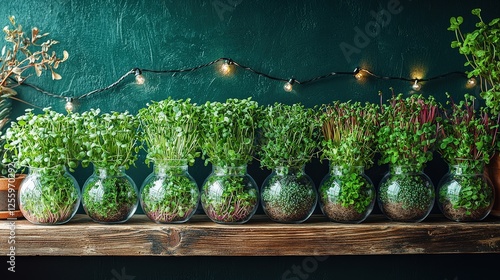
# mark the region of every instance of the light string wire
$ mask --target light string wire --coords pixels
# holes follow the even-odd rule
[[[458,75],[467,78],[467,74],[464,72],[455,71],[428,78],[411,78],[387,76],[382,76],[363,68],[356,67],[354,71],[338,72],[332,72],[305,80],[298,80],[294,78],[284,78],[273,76],[244,65],[230,58],[222,57],[207,63],[189,68],[162,70],[158,70],[135,68],[131,69],[111,84],[105,87],[96,89],[79,96],[71,97],[60,95],[52,93],[32,84],[24,82],[22,85],[33,88],[35,90],[50,97],[64,99],[68,102],[72,102],[76,100],[84,99],[92,95],[109,90],[117,86],[130,75],[136,75],[136,81],[139,76],[143,82],[142,73],[153,73],[157,74],[176,73],[182,73],[191,72],[208,67],[222,61],[227,66],[233,65],[240,68],[271,80],[280,81],[286,83],[284,87],[285,91],[291,91],[293,84],[305,85],[334,76],[341,75],[348,75],[356,77],[358,79],[365,73],[374,78],[384,80],[396,80],[414,82],[413,88],[419,91],[420,87],[419,82],[425,82],[445,78],[454,75]]]

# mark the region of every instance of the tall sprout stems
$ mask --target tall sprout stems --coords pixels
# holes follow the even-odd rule
[[[363,105],[359,102],[348,102],[342,103],[338,101],[332,104],[324,105],[322,109],[323,113],[322,119],[323,123],[322,127],[323,139],[321,146],[322,159],[328,159],[332,165],[355,166],[363,166],[368,169],[373,163],[373,158],[376,151],[375,141],[379,123],[378,119],[379,115],[376,105],[367,103]]]
[[[139,128],[139,122],[136,116],[131,114],[127,111],[121,112],[100,113],[100,109],[94,109],[82,113],[83,126],[86,132],[82,138],[82,143],[85,154],[82,161],[84,167],[91,163],[96,167],[114,170],[121,166],[126,169],[135,164],[140,146],[138,142]]]
[[[320,130],[321,122],[318,117],[318,111],[314,108],[306,108],[301,104],[286,105],[284,104],[277,103],[262,108],[259,120],[260,138],[258,153],[261,166],[271,169],[279,167],[300,167],[306,164],[315,156],[320,134]]]
[[[447,93],[448,99],[449,109],[442,108],[444,118],[439,129],[439,142],[438,150],[444,159],[451,164],[456,164],[462,161],[476,161],[478,166],[488,163],[493,154],[496,143],[496,135],[498,131],[498,123],[500,115],[497,117],[496,122],[491,120],[489,113],[485,108],[476,109],[475,97],[467,94],[459,103],[454,102],[453,98]]]
[[[199,129],[200,115],[200,107],[193,103],[192,104],[190,99],[182,100],[184,99],[174,100],[170,97],[162,101],[149,103],[146,108],[141,109],[138,114],[141,125],[141,129],[143,133],[141,138],[144,143],[147,153],[146,164],[152,161],[158,164],[165,164],[168,162],[179,160],[187,160],[190,165],[194,164],[195,158],[200,155],[199,148],[199,143],[200,133]]]
[[[231,98],[223,102],[207,102],[202,106],[201,117],[201,143],[202,155],[205,160],[205,164],[211,163],[220,166],[239,166],[249,164],[253,159],[253,155],[256,145],[256,132],[260,110],[258,103],[250,98],[244,99],[237,99]]]
[[[426,97],[415,94],[404,98],[402,94],[395,95],[393,91],[392,97],[387,103],[383,103],[381,93],[381,124],[380,129],[377,133],[378,140],[378,148],[381,154],[380,164],[385,164],[414,165],[419,168],[423,167],[425,163],[432,159],[432,153],[434,149],[438,132],[439,108],[433,96]]]

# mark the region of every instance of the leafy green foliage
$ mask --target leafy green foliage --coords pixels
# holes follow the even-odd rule
[[[211,163],[220,166],[239,166],[249,164],[252,160],[255,147],[255,131],[257,127],[260,110],[258,103],[249,99],[227,99],[226,102],[206,102],[201,109],[201,128],[200,132],[201,140],[202,155],[205,160],[205,164]]]
[[[141,204],[144,211],[149,218],[154,221],[160,223],[181,222],[185,221],[196,211],[200,195],[196,182],[187,172],[187,164],[184,166],[155,166],[155,171],[145,180],[144,185],[141,190]]]
[[[87,180],[84,185],[82,194],[83,206],[87,214],[94,220],[102,222],[118,222],[126,220],[136,208],[139,200],[137,192],[132,179],[126,175],[123,167],[117,170],[113,170],[104,168],[98,168]]]
[[[85,130],[82,124],[80,115],[73,113],[66,115],[61,114],[54,111],[49,108],[44,108],[42,114],[35,114],[32,109],[27,109],[25,114],[18,117],[16,121],[12,123],[10,128],[6,131],[5,138],[6,142],[4,147],[9,153],[12,158],[4,158],[4,162],[13,162],[18,169],[25,166],[37,168],[51,168],[63,166],[68,167],[72,172],[78,165],[80,160],[84,154],[81,150],[82,148],[82,138],[85,134]]]
[[[498,121],[491,120],[485,108],[476,109],[474,96],[465,95],[464,99],[457,104],[449,97],[448,104],[452,104],[449,111],[443,109],[445,116],[439,132],[439,145],[438,150],[444,159],[450,166],[450,173],[441,180],[439,188],[439,201],[441,209],[448,218],[461,221],[472,220],[480,220],[486,216],[493,202],[493,192],[492,187],[483,177],[484,165],[488,163],[494,151],[498,125]]]
[[[82,122],[85,132],[82,136],[82,142],[84,154],[82,161],[82,166],[88,166],[89,163],[93,163],[95,167],[108,169],[110,172],[114,172],[120,167],[127,169],[137,161],[137,154],[140,148],[137,144],[139,137],[139,121],[137,117],[127,112],[113,112],[100,114],[100,109],[94,109],[82,113]]]
[[[100,114],[100,110],[93,109],[82,113],[83,126],[86,132],[82,138],[84,154],[82,165],[86,166],[91,162],[94,167],[94,174],[88,178],[84,185],[82,197],[84,209],[91,218],[97,221],[108,222],[118,222],[126,220],[136,208],[139,200],[137,191],[134,182],[125,174],[125,170],[135,163],[140,146],[136,143],[140,137],[139,130],[139,121],[137,117],[127,112],[115,112]]]
[[[269,169],[273,169],[284,166],[291,167],[301,167],[310,161],[313,157],[318,145],[321,122],[319,121],[318,114],[313,108],[306,108],[300,104],[287,105],[278,103],[264,107],[258,124],[261,133],[260,138],[260,148],[258,152],[261,166]]]
[[[470,216],[478,214],[480,218],[484,218],[486,213],[488,213],[494,201],[494,195],[492,186],[483,178],[482,173],[461,173],[464,172],[468,172],[466,165],[462,164],[453,166],[449,177],[440,185],[439,192],[439,202],[443,205],[450,203],[453,209],[464,209],[463,215]],[[444,205],[445,209],[440,209],[443,211],[448,211],[447,215],[462,220],[466,220],[468,217],[458,217],[458,213],[449,212]],[[478,210],[483,210],[478,213],[475,212]]]
[[[75,180],[70,175],[66,173],[64,167],[57,167],[55,168],[31,168],[30,172],[23,182],[23,187],[20,193],[20,203],[22,206],[24,216],[31,222],[45,224],[56,224],[63,223],[69,220],[76,212],[80,202],[80,193]]]
[[[481,173],[484,165],[488,163],[494,151],[496,135],[498,129],[498,125],[495,121],[490,119],[488,113],[484,108],[475,109],[475,97],[469,95],[465,95],[463,100],[456,104],[448,94],[449,101],[448,102],[451,106],[450,110],[442,109],[444,117],[439,127],[437,151],[441,154],[442,158],[450,165],[462,164],[464,168],[470,169],[466,173]]]
[[[141,139],[145,144],[145,148],[147,152],[146,164],[152,161],[163,166],[168,160],[182,160],[187,159],[190,165],[194,164],[195,158],[200,156],[199,147],[199,125],[201,113],[200,107],[190,102],[190,99],[182,100],[174,100],[170,98],[158,102],[154,102],[139,110],[138,117],[140,121],[143,133]]]
[[[253,180],[246,175],[246,165],[252,161],[256,142],[255,136],[260,110],[258,103],[249,99],[228,99],[224,102],[207,102],[202,106],[201,139],[202,154],[206,164],[211,161],[215,171],[205,181],[202,188],[201,201],[206,214],[214,221],[224,223],[235,223],[244,222],[252,216],[258,204],[258,191]]]
[[[331,171],[327,178],[322,183],[319,191],[321,200],[323,205],[334,204],[340,204],[346,208],[352,207],[358,213],[365,213],[370,205],[375,201],[375,191],[371,182],[364,176],[362,167],[350,167],[346,168],[338,166],[333,166]]]
[[[434,98],[430,96],[427,98],[421,95],[414,95],[404,98],[402,94],[395,95],[393,94],[386,104],[381,103],[381,111],[380,128],[377,134],[377,146],[381,156],[379,164],[395,164],[401,166],[415,166],[418,170],[422,169],[426,162],[430,161],[433,156],[433,151],[436,141],[437,134],[438,106]]]
[[[63,51],[63,58],[59,58],[50,48],[60,42],[48,38],[49,33],[41,33],[37,27],[33,27],[30,34],[23,30],[22,26],[17,23],[14,16],[9,17],[10,24],[2,28],[5,35],[4,39],[8,43],[2,47],[0,58],[0,136],[4,131],[5,125],[10,122],[10,118],[11,104],[10,99],[21,100],[17,97],[13,97],[17,94],[15,88],[23,83],[32,74],[26,74],[30,69],[34,70],[36,76],[40,76],[44,70],[50,70],[52,74],[52,79],[57,80],[63,78],[55,72],[61,63],[67,60],[69,56],[67,51]],[[10,151],[3,150],[4,140],[0,138],[0,157],[10,157],[3,154]],[[7,172],[6,167],[0,164],[1,171],[4,176]],[[42,38],[48,39],[45,42],[39,43]]]
[[[80,116],[76,114],[63,115],[54,111],[49,108],[45,108],[42,114],[36,114],[29,108],[25,114],[18,117],[16,121],[12,123],[10,128],[6,131],[4,147],[6,151],[3,161],[5,163],[11,162],[17,168],[30,167],[30,175],[25,179],[28,186],[20,195],[20,200],[26,216],[31,222],[42,223],[56,224],[65,222],[73,216],[77,209],[80,199],[80,194],[76,181],[65,172],[66,167],[73,171],[77,167],[83,154],[81,150],[83,129]]]
[[[481,95],[484,99],[487,107],[491,108],[493,114],[500,114],[500,56],[499,52],[500,48],[500,18],[494,18],[488,23],[483,21],[481,14],[481,9],[477,8],[472,10],[472,14],[476,16],[479,20],[475,25],[476,29],[469,33],[464,34],[461,29],[463,22],[463,17],[459,16],[450,18],[450,25],[447,29],[455,33],[456,40],[451,42],[451,48],[458,48],[459,52],[464,55],[467,60],[464,65],[472,67],[473,70],[468,72],[468,77],[480,77],[481,81],[480,85],[482,90]]]
[[[346,167],[361,166],[368,168],[373,164],[373,158],[376,151],[376,134],[378,130],[378,113],[376,105],[367,103],[363,105],[359,102],[346,102],[342,103],[337,101],[332,104],[323,105],[323,124],[322,129],[323,135],[323,139],[321,143],[322,149],[322,159],[328,159],[331,166],[342,166]]]

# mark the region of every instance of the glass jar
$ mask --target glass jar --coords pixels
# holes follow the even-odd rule
[[[304,166],[301,167],[281,167],[275,168],[271,174],[264,180],[261,190],[261,203],[264,211],[269,218],[275,222],[288,223],[302,223],[310,217],[316,206],[318,197],[313,180],[304,172]]]
[[[323,178],[319,188],[320,206],[323,213],[326,216],[332,221],[346,223],[360,223],[366,219],[372,211],[376,200],[376,191],[374,185],[368,176],[364,172],[364,166],[356,166],[346,167],[330,165],[330,172]]]
[[[246,165],[233,167],[229,166],[219,166],[213,165],[211,174],[208,176],[203,184],[201,192],[201,202],[203,209],[208,217],[214,222],[222,224],[242,224],[247,222],[256,212],[259,202],[259,190],[253,178],[248,174]]]
[[[493,206],[494,200],[494,188],[489,178],[483,174],[483,165],[475,167],[471,164],[463,163],[449,166],[449,172],[439,181],[437,194],[438,196],[437,202],[440,210],[446,218],[459,222],[472,221],[481,221],[489,214]]]
[[[122,223],[127,221],[135,212],[139,202],[139,197],[136,185],[132,179],[126,173],[124,167],[111,168],[107,167],[98,167],[94,166],[94,172],[86,181],[83,187],[82,202],[84,210],[93,221],[101,223]]]
[[[391,165],[388,172],[381,180],[379,186],[378,203],[381,210],[386,217],[393,221],[406,222],[421,222],[428,216],[434,204],[435,198],[435,192],[433,184],[431,180],[421,169],[413,165],[404,166],[398,165]]]
[[[187,160],[174,160],[164,163],[155,165],[153,171],[144,181],[141,187],[140,196],[141,207],[148,218],[157,223],[182,223],[188,221],[195,212],[198,206],[200,196],[198,186],[193,177],[189,174]]]
[[[64,166],[58,166],[51,168],[30,168],[28,174],[21,184],[19,192],[19,207],[25,218],[30,222],[34,224],[39,224],[54,225],[67,223],[76,213],[80,204],[81,194],[79,186],[74,177],[68,172]]]

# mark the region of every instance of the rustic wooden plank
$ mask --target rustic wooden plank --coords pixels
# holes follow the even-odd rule
[[[372,215],[362,224],[340,224],[327,221],[322,215],[314,216],[303,224],[281,224],[272,222],[264,216],[254,216],[251,221],[243,225],[222,225],[211,222],[205,215],[194,216],[187,224],[155,224],[143,215],[136,215],[124,224],[107,225],[93,222],[85,215],[78,214],[67,224],[56,226],[34,225],[23,219],[15,221],[16,256],[34,255],[47,256],[104,256],[108,255],[121,256],[155,255],[192,256],[225,256],[350,255],[409,254],[488,253],[500,253],[500,220],[493,218],[474,223],[460,223],[449,221],[438,215],[429,217],[422,223],[400,223],[392,222],[379,215]],[[0,250],[7,253],[10,246],[6,238],[11,234],[8,221],[1,221],[0,235],[4,241],[0,243]]]

